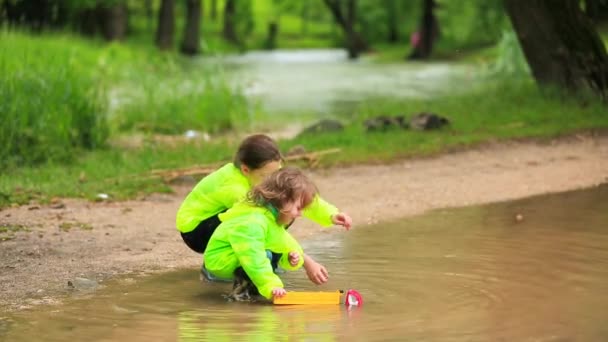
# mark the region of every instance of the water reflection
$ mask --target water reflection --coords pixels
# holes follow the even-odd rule
[[[299,339],[321,341],[335,341],[338,334],[337,328],[342,317],[341,307],[336,306],[323,306],[299,307],[273,307],[269,306],[252,310],[239,310],[237,315],[232,314],[229,320],[222,316],[210,317],[206,311],[188,311],[180,313],[178,318],[179,326],[179,338],[183,341],[210,340],[232,340],[237,339],[261,341],[279,341],[286,340],[296,335]]]
[[[303,273],[289,273],[284,276],[288,289],[329,290],[355,288],[364,296],[365,306],[349,312],[342,306],[295,306],[277,307],[265,304],[226,303],[222,296],[230,285],[200,285],[194,269],[138,279],[135,284],[127,285],[118,282],[101,290],[94,297],[78,299],[67,305],[40,309],[36,312],[22,312],[0,322],[0,337],[12,341],[33,341],[43,332],[46,340],[134,341],[279,340],[344,341],[348,340],[477,341],[608,341],[608,236],[608,185],[597,188],[486,206],[434,211],[426,215],[354,230],[348,233],[330,232],[305,242],[306,251],[325,264],[331,271],[331,282],[318,288],[310,284]]]

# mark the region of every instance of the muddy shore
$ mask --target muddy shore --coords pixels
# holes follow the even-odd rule
[[[71,291],[66,283],[80,277],[99,282],[121,275],[168,271],[180,268],[199,268],[200,256],[185,247],[174,226],[176,210],[192,185],[175,187],[173,194],[159,194],[131,201],[94,203],[76,199],[65,199],[48,207],[35,204],[0,210],[0,225],[22,227],[10,239],[0,242],[0,312],[25,309],[35,305],[59,303]],[[422,213],[431,209],[464,206],[517,199],[535,195],[592,187],[608,181],[608,136],[583,134],[546,142],[513,142],[487,145],[469,150],[445,154],[430,158],[407,160],[388,165],[360,166],[309,171],[323,197],[354,217],[354,229],[365,229],[367,225]],[[290,229],[298,239],[324,232],[314,224],[301,219]]]

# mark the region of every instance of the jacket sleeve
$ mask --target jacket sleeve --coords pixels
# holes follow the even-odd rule
[[[282,243],[285,249],[282,253],[282,257],[280,258],[278,263],[280,267],[286,270],[293,271],[298,269],[303,266],[304,260],[304,253],[302,248],[299,244],[287,231],[283,230],[282,235]],[[293,251],[298,252],[300,256],[298,264],[293,267],[289,262],[288,254]]]
[[[276,287],[283,287],[283,284],[279,277],[273,272],[270,262],[266,255],[265,244],[265,235],[264,228],[258,224],[253,223],[240,225],[233,227],[229,239],[229,241],[240,264],[257,288],[261,295],[268,299],[272,298],[272,289]]]
[[[333,223],[331,220],[331,216],[339,212],[337,208],[324,200],[318,195],[316,195],[312,202],[303,210],[303,216],[315,222],[324,227],[329,227],[333,225]]]

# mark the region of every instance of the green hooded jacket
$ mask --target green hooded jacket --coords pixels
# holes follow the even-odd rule
[[[272,297],[271,289],[284,286],[281,279],[274,273],[269,259],[266,254],[266,250],[283,254],[279,261],[279,266],[286,270],[295,270],[303,266],[304,258],[302,247],[298,243],[287,231],[283,225],[277,223],[277,215],[267,208],[258,206],[245,202],[240,202],[224,213],[220,214],[221,223],[215,231],[210,240],[205,252],[204,263],[205,267],[213,276],[226,279],[232,279],[235,269],[241,266],[256,286],[261,295],[269,299]],[[299,263],[295,266],[291,266],[288,259],[288,253],[294,251],[300,253]]]
[[[248,180],[233,163],[229,163],[203,178],[186,197],[179,209],[176,216],[176,226],[179,231],[183,233],[189,232],[195,229],[200,222],[225,210],[230,208],[236,203],[244,199],[251,188],[252,187]],[[303,210],[303,216],[308,218],[324,227],[328,227],[332,226],[331,216],[338,213],[338,209],[318,196],[316,196],[312,203]]]

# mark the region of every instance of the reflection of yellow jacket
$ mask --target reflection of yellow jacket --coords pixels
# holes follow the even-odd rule
[[[221,223],[213,234],[206,249],[204,261],[205,267],[214,277],[231,279],[236,268],[241,266],[253,282],[262,296],[270,299],[272,288],[283,287],[283,283],[273,271],[270,261],[267,257],[266,250],[283,254],[278,265],[285,270],[296,270],[302,266],[304,258],[302,248],[297,242],[286,230],[284,226],[277,223],[277,214],[267,208],[253,205],[244,201],[235,205],[226,212],[220,215]],[[300,253],[299,263],[295,266],[290,265],[288,259],[288,253],[294,251]]]
[[[225,210],[232,207],[235,203],[245,198],[247,193],[251,188],[249,181],[234,164],[229,163],[205,177],[201,180],[187,196],[177,212],[176,223],[176,227],[180,232],[185,233],[192,231],[200,222]],[[338,212],[337,208],[328,203],[318,196],[316,196],[313,202],[303,210],[303,216],[325,227],[332,226],[331,216]]]

